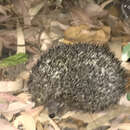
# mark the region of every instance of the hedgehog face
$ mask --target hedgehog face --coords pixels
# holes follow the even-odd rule
[[[126,83],[124,70],[121,68],[120,63],[108,49],[102,46],[99,46],[87,44],[80,44],[68,45],[62,44],[56,47],[50,49],[42,56],[37,65],[33,68],[29,83],[28,82],[29,87],[29,91],[32,95],[32,99],[36,102],[36,105],[43,105],[48,108],[50,112],[54,110],[54,112],[59,113],[63,111],[74,110],[79,110],[87,112],[96,112],[108,109],[108,107],[115,105],[119,100],[121,96],[125,93],[125,87]]]

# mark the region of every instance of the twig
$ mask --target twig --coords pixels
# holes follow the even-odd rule
[[[108,4],[109,4],[115,0],[108,0],[106,1],[100,5],[103,10]]]
[[[19,23],[19,22],[18,20],[17,27],[17,53],[26,53],[25,42],[24,36],[22,28]]]

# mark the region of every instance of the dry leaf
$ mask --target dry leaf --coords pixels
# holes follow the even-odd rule
[[[130,130],[130,123],[122,123],[120,124],[116,127],[108,129],[109,130],[120,130],[118,129],[123,130]]]
[[[0,81],[0,92],[13,92],[19,90],[23,87],[23,80],[21,79],[19,79],[15,81]]]
[[[122,114],[123,113],[130,113],[130,108],[129,107],[119,106],[120,105],[116,106],[113,110],[112,108],[111,110],[106,113],[108,114],[105,114],[105,115],[101,117],[96,120],[95,120],[88,124],[87,129],[90,130],[94,129],[98,127],[102,126],[102,124],[104,124],[108,122],[110,120],[111,120],[116,117]],[[96,126],[95,124],[96,121]]]
[[[16,128],[17,128],[21,125],[22,125],[24,130],[36,130],[36,126],[35,121],[31,115],[27,114],[23,114],[23,115],[18,116],[13,123]]]
[[[93,42],[93,43],[101,45],[107,43],[110,38],[110,34],[111,30],[110,27],[104,26],[100,29],[94,30],[88,29],[90,28],[86,25],[81,25],[79,26],[73,26],[68,28],[64,33],[64,38],[67,40],[74,42],[86,42],[90,43]]]
[[[33,106],[34,108],[34,103],[30,102],[29,103],[29,99],[30,97],[26,94],[22,94],[18,96],[17,97],[6,93],[0,93],[0,112],[9,113],[17,113],[23,110],[27,110],[32,108]]]
[[[78,112],[72,111],[68,111],[70,112],[65,113],[62,117],[63,120],[67,118],[71,117],[75,119],[80,120],[84,122],[84,121],[89,123],[90,122],[91,122],[105,115],[106,113],[105,112],[93,113],[94,114],[88,113]]]
[[[8,93],[0,93],[0,97],[5,99],[10,102],[13,101],[21,101],[19,98]]]
[[[32,109],[30,108],[34,107],[34,103],[28,102],[29,103],[17,102],[12,102],[14,103],[10,103],[7,110],[5,112],[9,113],[9,112],[13,113],[17,113],[22,111],[25,110]]]
[[[122,62],[121,65],[126,69],[129,71],[130,71],[130,63],[124,62]]]
[[[24,71],[20,73],[18,77],[18,78],[22,78],[24,80],[28,80],[30,75],[31,74],[27,71]]]
[[[5,22],[11,17],[9,16],[2,16],[1,14],[0,18],[0,22]]]
[[[11,125],[8,121],[1,119],[0,120],[0,129],[3,130],[18,130],[16,128]]]
[[[103,9],[103,8],[98,5],[93,3],[89,3],[89,5],[88,3],[85,9],[85,11],[92,19],[92,17],[96,17],[100,18],[106,16],[107,15],[107,11]]]
[[[14,6],[15,10],[14,10],[16,14],[17,12],[17,15],[20,15],[18,14],[23,15],[24,23],[24,25],[31,25],[31,20],[29,16],[28,11],[23,0],[13,0],[12,2]]]
[[[4,15],[7,15],[7,11],[6,13],[7,9],[7,8],[1,5],[0,6],[0,13]]]
[[[36,123],[37,123],[40,112],[43,110],[43,107],[41,106],[38,107],[33,109],[29,109],[24,112],[22,112],[20,116],[19,115],[13,123],[16,128],[20,125],[22,125],[24,129],[25,127],[25,130],[35,130],[36,128]]]
[[[92,3],[88,3],[86,7],[84,9],[82,8],[77,8],[77,7],[72,9],[71,13],[74,25],[78,25],[83,24],[87,25],[89,28],[94,27],[98,27],[102,25],[101,21],[98,20],[98,18],[101,18],[107,16],[107,11],[103,10],[99,5]]]
[[[109,14],[116,17],[120,17],[121,13],[119,10],[120,9],[115,6],[110,7],[109,9],[107,9]]]
[[[0,98],[0,113],[3,112],[8,109],[9,103],[5,98],[1,97]]]
[[[48,123],[50,122],[46,122],[42,125],[44,125],[44,130],[58,130],[56,129],[50,124]]]
[[[52,45],[52,41],[48,35],[48,34],[44,32],[41,34],[40,41],[41,45],[41,49],[42,51],[46,51],[48,48],[48,47]]]
[[[42,7],[43,9],[44,4],[45,5],[43,1],[42,2],[38,4],[34,7],[29,9],[29,14],[31,17],[32,20],[34,16],[39,12]]]
[[[2,113],[2,114],[5,118],[6,119],[9,121],[11,121],[13,119],[14,115],[13,113]]]
[[[38,121],[36,125],[36,129],[39,130],[44,130],[41,123]]]
[[[76,118],[68,117],[68,118],[60,120],[61,121],[57,122],[58,126],[60,126],[60,128],[65,129],[63,128],[74,129],[80,129],[82,126],[82,129],[85,125],[86,127],[88,123],[86,123],[83,121],[79,120]]]
[[[44,109],[43,106],[38,106],[40,107],[37,107],[33,109],[29,109],[24,112],[21,113],[24,114],[28,114],[32,116],[35,120],[36,122],[37,120],[37,119],[43,109]]]
[[[22,93],[21,92],[18,96],[17,94],[17,98],[19,99],[19,101],[25,102],[24,103],[29,101],[31,99],[31,95],[28,93],[24,93],[26,92]]]

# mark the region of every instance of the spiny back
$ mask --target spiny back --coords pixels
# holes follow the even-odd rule
[[[125,92],[125,88],[126,82],[125,77],[125,73],[120,64],[120,63],[109,50],[109,49],[102,46],[98,46],[90,44],[85,43],[81,44],[77,44],[71,45],[62,44],[56,47],[50,49],[42,56],[37,65],[33,68],[29,83],[28,82],[30,92],[33,96],[33,100],[39,105],[43,104],[51,111],[56,109],[56,112],[60,112],[64,110],[79,110],[87,112],[97,112],[102,110],[106,110],[109,107],[114,105],[118,102],[120,98]]]

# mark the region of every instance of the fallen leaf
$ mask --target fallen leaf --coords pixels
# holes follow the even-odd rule
[[[21,94],[17,95],[17,97],[19,100],[20,101],[24,102],[24,103],[29,101],[31,99],[31,95],[28,93],[19,93]]]
[[[0,97],[0,113],[3,112],[8,109],[9,103],[5,98]]]
[[[23,15],[24,23],[26,25],[31,25],[31,21],[29,16],[27,6],[26,8],[25,4],[23,0],[15,0],[17,1],[12,1],[12,2],[14,6],[15,11],[14,9],[15,13],[17,13],[17,16],[18,14]]]
[[[89,3],[83,8],[79,8],[75,7],[77,8],[72,8],[71,13],[73,21],[72,24],[75,25],[79,25],[83,24],[88,26],[89,28],[94,27],[100,27],[102,24],[101,20],[97,20],[100,18],[104,18],[103,17],[107,16],[108,12],[107,14],[107,11],[102,8],[98,5],[93,3]]]
[[[2,113],[2,114],[6,120],[11,121],[13,119],[14,115],[13,113]]]
[[[130,123],[122,123],[120,124],[116,127],[108,129],[109,130],[120,130],[118,129],[123,130],[130,130]]]
[[[11,125],[8,121],[1,119],[0,120],[0,129],[3,130],[18,130],[16,128]]]
[[[24,114],[19,116],[14,120],[13,124],[17,129],[21,124],[23,128],[25,130],[36,130],[36,126],[35,121],[31,115],[27,114]]]
[[[18,78],[22,78],[24,80],[28,80],[30,76],[30,73],[28,71],[24,71],[20,73],[18,77]]]
[[[44,130],[41,123],[38,121],[36,125],[36,129],[39,130]]]
[[[124,62],[122,62],[121,65],[122,66],[127,70],[130,71],[130,63]]]
[[[7,11],[6,13],[7,9],[7,8],[1,5],[0,6],[0,13],[4,15],[7,15]]]
[[[28,114],[32,116],[36,121],[37,119],[37,118],[40,114],[43,109],[44,109],[43,106],[41,106],[31,109],[29,109],[24,112],[20,113],[23,114]]]
[[[34,107],[34,103],[29,101],[30,97],[28,94],[22,94],[18,96],[14,96],[10,94],[4,93],[0,93],[0,112],[5,113],[17,113],[22,111],[25,110],[32,109],[30,108]]]
[[[20,101],[20,99],[19,98],[8,93],[1,93],[0,91],[0,97],[5,99],[10,102],[13,101]]]
[[[52,41],[50,37],[49,37],[47,33],[43,32],[40,37],[41,49],[42,51],[46,51],[48,48],[48,47],[52,45]]]
[[[34,103],[30,102],[26,103],[18,102],[12,102],[14,103],[10,103],[7,110],[4,112],[8,113],[11,112],[12,113],[16,113],[20,112],[24,110],[28,110],[32,108],[33,106],[34,108]]]
[[[23,89],[23,80],[21,79],[19,79],[15,81],[0,81],[0,92],[13,92],[21,89],[22,87]]]
[[[77,42],[75,43],[79,42],[82,43],[86,42],[91,44],[91,42],[95,44],[100,45],[107,43],[110,38],[110,34],[111,30],[110,27],[104,26],[100,29],[96,29],[96,30],[89,29],[87,25],[82,25],[78,26],[73,26],[68,28],[64,33],[64,37],[65,39],[73,42],[73,43]]]
[[[45,4],[43,1],[42,2],[38,4],[34,7],[29,9],[29,14],[31,17],[32,20],[34,17],[40,10]]]

